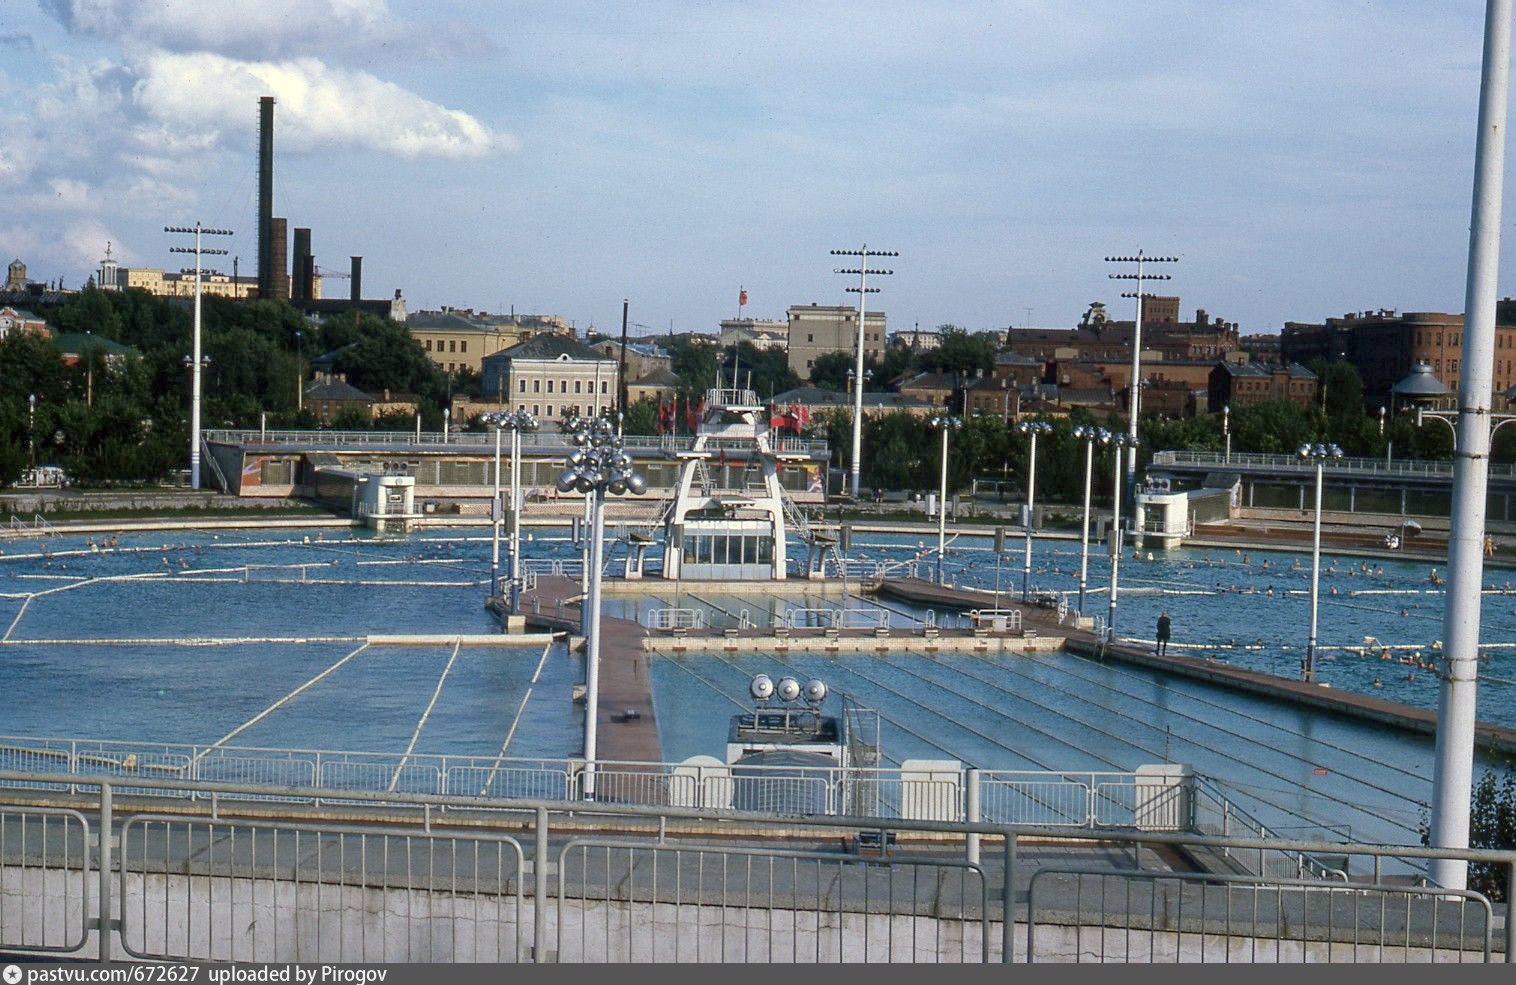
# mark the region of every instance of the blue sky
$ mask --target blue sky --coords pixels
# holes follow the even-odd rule
[[[110,240],[128,264],[175,267],[162,225],[201,222],[232,227],[244,274],[255,268],[256,96],[278,96],[275,213],[312,228],[317,263],[342,272],[350,254],[364,254],[366,295],[402,289],[412,309],[440,305],[560,313],[580,326],[619,326],[621,298],[631,298],[632,321],[661,330],[708,330],[735,312],[739,285],[749,290],[748,315],[779,318],[790,303],[850,301],[828,249],[868,244],[902,253],[870,303],[889,312],[890,325],[1071,325],[1095,299],[1130,317],[1102,256],[1138,250],[1180,255],[1170,292],[1254,332],[1368,307],[1461,311],[1484,4],[1476,0],[1184,2],[740,3],[495,3],[393,0],[5,0],[0,22],[0,252],[24,258],[33,277],[81,284]],[[1516,264],[1505,262],[1502,293],[1516,294]]]

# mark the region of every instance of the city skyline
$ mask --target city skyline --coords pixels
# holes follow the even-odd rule
[[[1090,301],[1103,301],[1116,319],[1133,317],[1102,257],[1138,249],[1181,256],[1163,290],[1253,333],[1368,308],[1461,311],[1483,8],[1471,0],[1442,5],[1269,2],[1238,11],[1179,1],[1130,10],[1119,4],[942,4],[925,10],[767,3],[739,8],[526,6],[480,15],[462,2],[322,0],[229,10],[185,0],[45,0],[0,15],[0,190],[13,206],[0,228],[0,249],[26,260],[35,277],[81,284],[110,242],[125,265],[174,268],[162,225],[199,221],[232,227],[242,275],[256,273],[256,97],[278,98],[274,213],[311,229],[317,264],[342,273],[351,254],[364,255],[367,296],[403,289],[411,310],[444,306],[559,313],[582,329],[618,327],[623,296],[638,327],[708,332],[749,294],[746,316],[781,317],[789,304],[851,302],[828,250],[868,245],[902,253],[871,308],[888,312],[892,330],[950,322],[976,329],[1074,325]],[[1501,294],[1516,294],[1516,268],[1505,262]]]

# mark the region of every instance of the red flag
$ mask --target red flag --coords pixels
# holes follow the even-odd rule
[[[745,306],[748,301],[748,296],[745,289],[740,289],[739,296],[739,307]]]
[[[674,408],[672,404],[667,404],[660,398],[657,416],[657,427],[658,433],[663,434],[670,430],[673,422],[674,414]]]
[[[692,405],[687,397],[686,406],[687,404],[686,418],[689,429],[692,435],[697,432],[699,423],[704,411],[704,399],[697,405]]]

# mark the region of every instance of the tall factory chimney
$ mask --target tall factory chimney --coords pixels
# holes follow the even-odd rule
[[[291,298],[296,301],[311,301],[311,283],[310,274],[313,264],[311,252],[311,229],[307,227],[295,227],[293,245],[294,255],[291,273],[292,277]]]
[[[350,271],[350,302],[356,305],[361,301],[362,256],[352,256]]]
[[[274,297],[274,284],[272,256],[273,146],[273,123],[275,99],[271,96],[264,96],[259,98],[259,161],[258,222],[258,262],[257,266],[258,294],[260,298]]]
[[[270,266],[271,292],[266,295],[259,295],[281,300],[288,300],[290,296],[290,282],[288,256],[289,245],[288,220],[283,217],[271,217],[270,222]]]

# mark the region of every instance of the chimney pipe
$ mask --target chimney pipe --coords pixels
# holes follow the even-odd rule
[[[349,259],[351,263],[350,272],[350,300],[352,304],[357,304],[361,301],[362,256],[353,256]]]
[[[258,297],[269,298],[274,294],[273,268],[271,252],[272,229],[274,96],[264,96],[259,98],[258,221]]]
[[[307,227],[295,227],[293,244],[294,260],[292,267],[292,299],[296,301],[305,301],[311,299],[311,285],[309,273],[311,266],[311,229]]]

